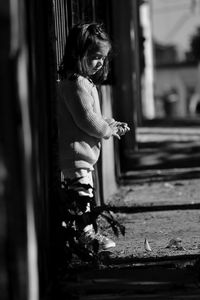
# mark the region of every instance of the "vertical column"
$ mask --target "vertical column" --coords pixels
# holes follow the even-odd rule
[[[134,38],[134,28],[132,10],[132,0],[122,1],[124,0],[114,1],[112,2],[113,12],[113,27],[114,45],[116,53],[114,64],[114,83],[113,87],[114,103],[114,116],[121,121],[127,122],[132,130],[120,140],[115,146],[119,153],[117,161],[117,169],[119,174],[127,169],[127,160],[132,151],[136,148],[136,140],[135,129],[137,125],[136,101],[137,101],[135,91],[135,56],[134,58],[135,47],[133,42]]]
[[[151,17],[151,5],[150,1],[145,1],[141,6],[140,10],[140,14],[142,26],[143,28],[145,41],[144,43],[144,47],[145,63],[143,80],[142,85],[142,109],[144,117],[148,119],[152,119],[155,117],[154,96],[153,85],[154,87],[154,76],[153,55],[152,30]]]

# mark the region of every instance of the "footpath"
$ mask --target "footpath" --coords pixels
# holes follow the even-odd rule
[[[114,209],[118,219],[126,227],[126,233],[124,237],[120,235],[116,240],[117,247],[116,252],[118,256],[123,257],[131,256],[134,258],[161,258],[175,256],[200,254],[200,178],[171,179],[168,178],[167,180],[155,181],[140,181],[131,183],[131,179],[120,187],[118,192],[111,198],[109,203]],[[179,241],[177,246],[167,247],[172,239]],[[144,244],[145,238],[151,247],[151,251],[146,251]],[[200,174],[200,168],[196,168],[189,172],[195,172]],[[188,170],[184,174],[186,177]]]
[[[84,264],[74,269],[71,278],[63,276],[61,283],[62,289],[61,297],[57,294],[55,299],[69,299],[92,300],[126,300],[155,299],[159,300],[166,299],[173,300],[200,299],[200,202],[200,178],[196,175],[200,173],[200,168],[181,171],[182,179],[177,179],[177,172],[168,171],[171,176],[171,181],[168,173],[167,180],[161,180],[156,176],[156,180],[139,179],[133,182],[131,176],[126,178],[116,194],[111,197],[109,204],[114,210],[118,221],[126,227],[125,237],[120,234],[117,238],[111,230],[106,230],[109,236],[116,241],[116,247],[110,252],[101,252],[99,265]],[[197,176],[190,178],[191,173]],[[160,175],[165,171],[159,171]],[[174,181],[172,174],[176,178]]]
[[[135,168],[127,171],[123,174],[119,191],[109,199],[108,203],[115,208],[119,218],[126,227],[126,236],[115,241],[118,245],[118,255],[138,257],[149,257],[160,258],[181,255],[191,255],[200,254],[200,164],[200,128],[146,128],[138,128],[137,136],[138,144],[138,151],[133,153],[130,159],[134,162]],[[146,253],[144,245],[145,238],[149,242],[152,251]],[[179,247],[167,247],[172,239],[179,241]]]
[[[77,299],[94,300],[151,299],[200,299],[200,162],[200,133],[196,128],[192,129],[171,130],[165,129],[154,129],[142,128],[138,133],[139,151],[133,154],[130,160],[135,166],[123,174],[118,192],[107,200],[107,204],[112,208],[118,221],[126,227],[125,236],[120,234],[117,238],[110,229],[105,229],[110,237],[116,241],[116,248],[111,252],[101,253],[101,263],[97,266],[85,265],[78,269],[79,274],[78,281],[69,283],[71,295],[77,295]],[[102,223],[103,232],[106,225]]]

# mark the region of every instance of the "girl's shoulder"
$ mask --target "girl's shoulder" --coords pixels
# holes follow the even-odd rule
[[[92,90],[94,87],[94,83],[93,85],[92,81],[87,78],[80,75],[79,75],[76,80],[76,84],[80,87],[84,88],[88,90]]]
[[[63,80],[59,83],[60,89],[62,91],[74,92],[78,90],[84,90],[90,93],[95,86],[94,85],[89,79],[80,75],[76,75],[78,76],[71,78],[69,77]]]

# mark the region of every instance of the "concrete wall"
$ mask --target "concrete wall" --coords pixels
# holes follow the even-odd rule
[[[106,204],[106,202],[109,196],[116,192],[117,187],[115,171],[115,162],[114,143],[113,138],[108,139],[110,140],[103,140],[102,145],[102,171],[103,177],[102,175],[103,193],[104,200]],[[106,86],[102,86],[101,90],[102,94],[102,115],[108,118],[113,117],[112,110],[112,104],[113,98],[112,91],[112,87],[108,85],[104,85]]]

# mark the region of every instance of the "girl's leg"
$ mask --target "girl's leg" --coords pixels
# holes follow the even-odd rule
[[[68,179],[69,184],[68,185],[69,190],[72,190],[77,193],[80,197],[80,201],[81,201],[81,197],[87,197],[87,199],[90,198],[92,202],[94,196],[93,191],[93,182],[92,171],[88,169],[78,169],[68,175],[72,175]],[[91,208],[90,207],[90,202],[88,201],[83,212],[83,213],[90,212]],[[88,224],[90,225],[86,225],[83,229],[84,232],[87,232],[88,230],[92,230],[93,228],[92,224]]]
[[[78,169],[73,171],[67,173],[68,180],[67,178],[68,184],[69,182],[68,186],[69,190],[73,190],[75,192],[80,196],[79,200],[81,201],[81,198],[87,197],[86,199],[90,198],[92,202],[94,196],[93,191],[93,183],[92,170],[86,169]],[[107,237],[95,232],[92,224],[90,224],[82,227],[84,228],[82,228],[83,233],[80,239],[81,242],[86,245],[92,244],[95,240],[97,240],[101,249],[105,250],[116,246],[114,241],[113,241]],[[86,206],[85,207],[85,211],[82,213],[90,212],[91,208],[90,206],[90,202],[88,201]],[[66,177],[66,172],[65,175]]]

